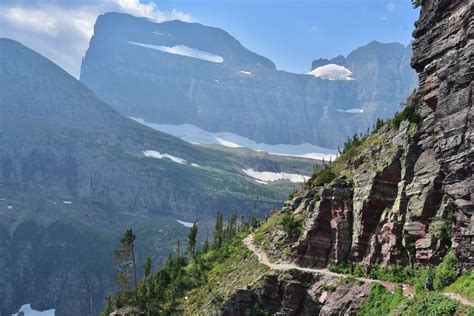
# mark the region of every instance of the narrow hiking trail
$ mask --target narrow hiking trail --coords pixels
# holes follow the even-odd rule
[[[279,270],[281,271],[295,269],[302,271],[313,273],[317,273],[330,276],[339,277],[347,277],[350,275],[341,274],[332,272],[327,269],[319,269],[300,267],[293,263],[272,263],[264,251],[258,247],[253,242],[253,234],[249,234],[243,241],[247,248],[258,257],[259,262],[267,266],[273,270]],[[365,283],[377,283],[382,285],[388,289],[392,294],[399,283],[397,283],[361,277],[353,277],[357,280],[359,280]],[[442,293],[445,297],[455,300],[464,305],[474,307],[474,303],[457,293]],[[403,289],[404,296],[414,296],[414,290],[409,284],[401,284]]]
[[[464,305],[474,307],[474,303],[468,300],[464,297],[461,295],[457,293],[450,292],[448,293],[443,293],[443,295],[449,298],[457,301]]]
[[[243,241],[247,248],[258,257],[259,262],[267,266],[273,270],[287,270],[296,269],[302,271],[313,273],[317,273],[330,276],[339,277],[347,277],[350,275],[341,274],[332,272],[327,269],[321,269],[309,268],[301,267],[293,263],[271,263],[265,252],[256,246],[253,242],[253,235],[249,234]],[[400,285],[397,283],[367,278],[361,277],[357,277],[351,276],[355,279],[361,281],[365,283],[377,283],[382,285],[387,288],[390,292],[394,292],[397,285]],[[403,289],[404,296],[412,296],[414,293],[413,288],[409,285],[405,284],[401,284]]]

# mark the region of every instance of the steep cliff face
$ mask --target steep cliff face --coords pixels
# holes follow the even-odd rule
[[[473,234],[472,163],[473,159],[472,134],[473,43],[469,39],[473,34],[473,1],[433,1],[422,3],[422,12],[414,34],[412,66],[419,72],[420,88],[416,96],[410,97],[403,113],[397,115],[376,133],[372,134],[360,145],[345,154],[328,169],[341,177],[325,185],[311,185],[299,196],[288,202],[284,209],[306,218],[304,234],[292,247],[292,258],[300,264],[308,266],[324,266],[331,262],[344,260],[382,264],[405,264],[416,261],[425,264],[438,262],[450,246],[454,248],[460,268],[472,269],[474,263]]]
[[[414,31],[415,40],[413,47],[414,54],[411,65],[419,72],[420,86],[419,92],[428,108],[426,111],[434,114],[435,118],[434,126],[435,140],[433,151],[435,159],[443,172],[439,179],[441,190],[452,202],[454,211],[453,240],[458,260],[468,268],[474,268],[474,207],[472,187],[474,187],[473,166],[474,155],[473,148],[473,92],[474,82],[473,67],[474,43],[472,39],[474,35],[474,1],[437,1],[422,1],[422,13]]]
[[[335,149],[350,135],[366,131],[378,117],[388,118],[398,109],[400,104],[417,84],[415,74],[406,62],[407,53],[403,45],[372,43],[355,51],[348,56],[346,65],[354,75],[346,80],[328,80],[309,75],[277,71],[271,61],[248,50],[230,35],[222,30],[198,24],[175,21],[159,23],[122,14],[108,13],[97,19],[93,38],[81,66],[81,81],[114,108],[128,116],[139,117],[148,122],[166,124],[192,124],[211,132],[232,132],[259,142],[270,144],[296,144],[309,143]]]

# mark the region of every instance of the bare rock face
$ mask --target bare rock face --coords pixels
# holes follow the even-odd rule
[[[329,259],[336,261],[345,258],[349,252],[351,244],[352,202],[352,191],[346,179],[341,178],[336,180],[331,186],[323,188],[313,197],[313,201],[320,199],[315,204],[312,214],[308,219],[304,235],[294,248],[294,256],[297,262],[303,265],[316,266],[325,266]]]
[[[422,13],[414,32],[413,54],[412,65],[418,72],[420,81],[420,93],[430,114],[435,117],[434,127],[435,135],[433,154],[444,174],[439,178],[441,190],[453,204],[454,223],[452,233],[457,259],[464,267],[473,269],[474,265],[473,239],[474,235],[474,210],[472,194],[473,182],[473,152],[472,145],[473,133],[472,129],[473,111],[472,107],[474,42],[472,40],[474,33],[474,1],[470,0],[466,1],[461,0],[447,1],[433,0],[435,1],[422,1]]]
[[[474,222],[472,192],[473,185],[472,114],[473,42],[467,39],[474,34],[472,20],[474,1],[422,1],[421,16],[415,31],[414,54],[412,62],[420,77],[420,89],[417,95],[409,98],[408,106],[416,107],[420,119],[416,122],[404,121],[398,126],[386,124],[369,142],[357,156],[349,159],[348,166],[341,172],[348,177],[344,180],[338,179],[322,187],[311,187],[303,194],[286,203],[284,210],[305,213],[307,218],[303,236],[293,245],[293,259],[302,265],[321,266],[342,260],[386,265],[395,263],[404,264],[416,261],[424,264],[437,263],[451,246],[455,249],[460,267],[471,269],[474,265],[473,226]]]

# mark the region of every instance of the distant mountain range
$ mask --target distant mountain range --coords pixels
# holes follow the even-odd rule
[[[37,310],[55,308],[60,315],[94,315],[104,298],[104,291],[111,288],[110,270],[112,253],[120,234],[129,226],[136,228],[140,247],[148,249],[139,253],[154,254],[156,262],[168,254],[178,238],[186,238],[185,222],[199,221],[201,230],[210,229],[205,221],[211,221],[217,211],[250,213],[252,201],[256,201],[262,214],[281,203],[288,193],[311,174],[315,162],[302,158],[273,156],[263,153],[223,148],[212,149],[193,145],[167,134],[154,130],[125,117],[100,100],[86,87],[47,59],[19,43],[9,39],[0,39],[0,171],[0,298],[0,315],[9,315],[28,302]]]
[[[190,124],[209,132],[230,132],[260,143],[271,144],[311,144],[329,148],[336,148],[352,134],[366,131],[378,117],[387,118],[400,109],[400,105],[417,85],[417,75],[410,67],[411,48],[396,43],[385,44],[373,42],[352,52],[346,57],[340,56],[330,60],[315,60],[309,74],[297,74],[279,71],[270,60],[248,50],[229,34],[220,29],[199,24],[174,21],[159,23],[150,20],[117,13],[108,13],[98,18],[90,44],[82,63],[80,80],[105,101],[123,114],[156,124]]]

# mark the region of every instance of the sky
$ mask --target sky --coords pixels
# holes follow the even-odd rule
[[[161,22],[168,20],[178,19],[189,22],[196,22],[224,29],[240,41],[244,46],[253,51],[271,59],[279,69],[299,73],[309,72],[312,60],[319,58],[331,58],[341,54],[345,56],[353,50],[374,40],[382,42],[399,42],[405,45],[409,44],[412,38],[413,25],[419,14],[419,10],[412,9],[411,0],[0,0],[0,37],[6,37],[19,41],[55,62],[75,77],[79,77],[80,64],[88,45],[89,40],[93,33],[93,26],[98,15],[110,11],[123,12],[154,19]]]

